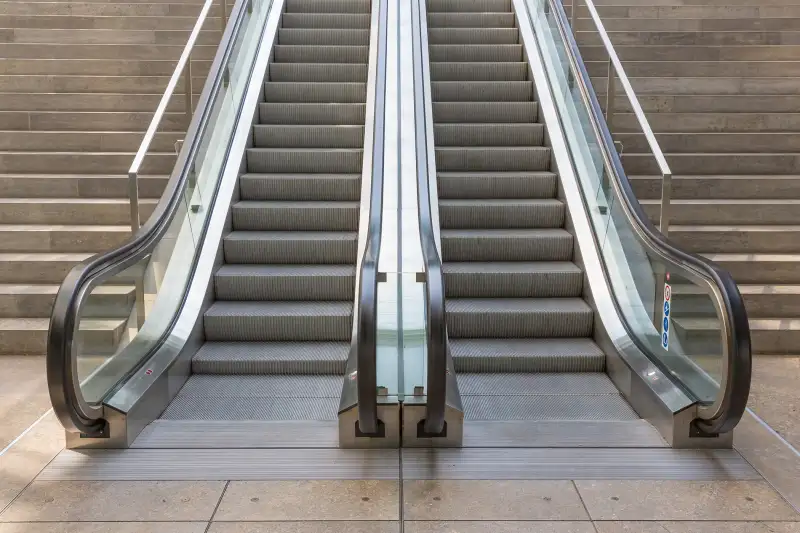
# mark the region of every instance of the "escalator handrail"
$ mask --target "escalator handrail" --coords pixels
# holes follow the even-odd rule
[[[416,147],[416,157],[419,229],[425,273],[427,372],[426,395],[426,415],[423,428],[426,435],[439,435],[444,431],[447,389],[447,357],[449,346],[446,321],[444,284],[442,263],[436,241],[433,225],[430,187],[428,142],[430,121],[426,111],[427,103],[431,99],[430,88],[430,78],[427,48],[427,10],[422,8],[426,0],[415,0],[414,5],[417,12],[412,21],[414,50],[414,63]]]
[[[376,59],[376,83],[374,105],[374,113],[370,201],[369,216],[365,248],[362,257],[359,276],[358,313],[356,318],[353,347],[357,352],[357,381],[358,427],[359,433],[363,435],[374,435],[379,433],[379,427],[377,409],[377,342],[378,262],[381,244],[383,209],[384,141],[385,134],[386,66],[388,39],[388,0],[372,0],[380,2],[378,14],[378,49]]]
[[[716,408],[710,417],[696,419],[695,423],[704,434],[714,435],[729,432],[737,425],[745,411],[750,388],[752,361],[749,323],[743,300],[737,286],[730,273],[720,268],[714,263],[696,255],[686,252],[675,245],[655,227],[640,205],[614,145],[613,140],[572,31],[567,21],[567,15],[559,0],[546,0],[555,14],[561,36],[568,45],[567,50],[573,68],[578,75],[576,81],[589,108],[592,125],[599,138],[604,159],[624,203],[624,210],[630,222],[643,239],[643,243],[659,254],[711,281],[721,301],[722,325],[726,334],[725,344],[728,349],[723,362],[726,366],[725,383],[720,383],[721,394],[715,403]]]
[[[51,315],[48,334],[46,363],[49,392],[54,411],[67,430],[88,435],[102,434],[105,424],[100,406],[87,404],[81,393],[74,356],[74,335],[79,314],[84,300],[93,286],[143,260],[153,251],[167,231],[183,203],[184,192],[190,179],[192,165],[202,140],[202,134],[207,128],[212,118],[214,109],[213,103],[227,75],[227,66],[235,48],[236,38],[248,13],[248,0],[238,0],[234,7],[216,54],[182,147],[164,191],[152,214],[132,237],[115,249],[95,255],[74,266],[67,275],[58,290]]]

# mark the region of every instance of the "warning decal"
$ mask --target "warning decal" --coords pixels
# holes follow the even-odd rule
[[[671,286],[665,282],[664,289],[663,316],[662,320],[661,339],[663,349],[668,349],[669,343],[670,318],[671,310]]]

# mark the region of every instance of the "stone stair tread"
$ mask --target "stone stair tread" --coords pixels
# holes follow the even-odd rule
[[[50,320],[49,318],[0,318],[0,331],[16,331],[20,330],[43,331],[48,331]],[[85,318],[81,320],[80,329],[86,331],[102,331],[113,330],[118,328],[125,323],[125,319],[107,319]]]
[[[749,318],[750,331],[800,331],[800,318]],[[719,321],[714,318],[699,318],[677,317],[672,320],[676,325],[687,331],[698,331],[719,330]]]
[[[56,284],[8,284],[0,283],[0,294],[5,295],[22,294],[53,295],[57,294],[60,285]],[[91,295],[124,295],[128,294],[133,290],[133,286],[127,285],[102,285],[104,286],[94,287],[91,291]]]

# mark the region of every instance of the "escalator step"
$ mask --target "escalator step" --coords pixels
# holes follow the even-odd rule
[[[435,122],[535,122],[537,108],[533,98],[534,94],[532,81],[436,81],[431,83],[431,91],[433,102],[433,114]],[[460,119],[447,119],[448,116],[460,116]],[[448,102],[459,102],[459,104],[448,104]],[[476,102],[471,105],[463,102]],[[505,102],[514,103],[517,105],[509,105]],[[460,109],[461,115],[455,115]],[[522,116],[517,115],[521,110]]]
[[[581,297],[583,284],[583,273],[573,262],[543,262],[449,262],[444,264],[445,291],[448,298],[524,298]]]
[[[370,23],[370,15],[368,12],[362,13],[334,13],[324,12],[314,13],[286,12],[282,18],[282,26],[285,28],[309,28],[313,29],[328,28],[351,29],[369,29]]]
[[[475,28],[484,27],[501,28],[499,27],[513,28],[515,24],[514,14],[510,12],[428,12],[428,28],[455,27]]]
[[[487,172],[439,172],[437,175],[440,198],[454,199],[459,198],[484,199],[493,198],[505,199],[516,198],[554,198],[557,191],[557,177],[555,173],[542,171],[544,172],[515,172],[511,173]]]
[[[605,367],[605,353],[589,338],[496,339],[485,339],[465,338],[451,340],[450,345],[456,372],[488,373],[519,372],[602,372]]]
[[[358,63],[272,63],[269,68],[270,82],[284,82],[339,83],[343,82],[358,83],[367,83],[367,64]]]
[[[442,229],[493,229],[532,228],[562,228],[565,220],[565,206],[560,200],[554,199],[448,199],[439,201],[440,209],[440,222]]]
[[[295,82],[265,82],[265,103],[260,103],[260,123],[286,123],[287,117],[298,117],[313,116],[316,122],[308,122],[309,118],[304,121],[295,123],[306,124],[318,123],[325,124],[364,124],[364,103],[366,99],[366,84],[357,82],[347,83]],[[327,109],[320,106],[309,106],[314,103],[327,105]],[[332,117],[348,117],[343,121],[332,119]],[[331,106],[331,104],[353,104],[350,106]],[[355,113],[356,118],[351,118],[347,113]],[[323,116],[316,116],[323,112]]]
[[[302,148],[248,148],[247,153],[247,167],[249,173],[278,172],[315,173],[319,172],[332,173],[357,173],[362,171],[362,149],[324,149]],[[517,156],[516,161],[526,158],[524,156]]]
[[[549,169],[550,163],[551,151],[549,147],[436,147],[436,168],[445,171],[541,171]]]
[[[311,125],[329,125],[333,124],[346,125],[363,125],[365,121],[365,105],[360,103],[260,103],[259,108],[260,120],[262,124],[288,124]],[[287,84],[287,91],[291,85],[295,86],[298,84]],[[363,87],[363,84],[354,84],[358,85]],[[320,95],[324,90],[320,89]]]
[[[258,148],[356,148],[360,149],[363,145],[364,139],[364,126],[357,125],[254,125],[254,145]]]
[[[429,58],[431,62],[452,61],[523,61],[523,49],[521,44],[489,45],[475,45],[464,44],[460,45],[430,45]]]
[[[344,374],[350,347],[349,343],[325,342],[295,342],[289,343],[271,342],[214,342],[205,344],[192,360],[192,369],[195,374],[214,374],[218,375],[231,374],[265,374],[280,375]]]
[[[360,174],[245,174],[240,177],[240,192],[242,200],[316,200],[325,199],[333,201],[358,201],[360,197]]]
[[[512,6],[511,0],[427,0],[427,8],[429,13],[453,11],[458,12],[512,12]]]
[[[324,46],[302,45],[276,45],[274,49],[275,61],[290,63],[368,63],[369,46],[361,45]],[[286,13],[284,20],[291,14]]]
[[[434,133],[436,146],[541,146],[544,141],[544,125],[533,123],[439,123],[434,125]]]
[[[237,265],[225,264],[215,273],[215,293],[218,300],[302,301],[311,299],[325,301],[345,301],[352,298],[355,290],[355,265]]]
[[[278,32],[278,44],[289,45],[369,45],[370,30],[366,29],[307,29],[281,28]]]
[[[224,252],[226,262],[236,264],[355,264],[357,252],[358,235],[354,232],[265,232],[244,231],[229,233],[224,239]]]
[[[429,31],[429,43],[434,45],[441,44],[518,44],[518,30],[515,28],[431,28]]]
[[[465,230],[441,230],[442,253],[444,262],[455,261],[568,261],[572,259],[573,251],[573,236],[564,229],[528,229],[500,230],[476,229]]]
[[[238,231],[348,231],[357,231],[359,220],[359,202],[307,201],[241,201],[234,204],[232,208],[232,216],[233,228]]]
[[[430,62],[430,69],[431,80],[436,82],[445,81],[458,81],[462,82],[477,81],[490,81],[494,82],[511,81],[526,81],[528,72],[528,64],[523,62]]]
[[[286,9],[287,13],[369,13],[371,4],[369,0],[339,0],[335,1],[327,0],[287,0],[287,5]]]

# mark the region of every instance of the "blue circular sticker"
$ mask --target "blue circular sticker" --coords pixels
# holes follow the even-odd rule
[[[667,332],[664,332],[662,335],[662,346],[665,348],[667,348],[668,344],[668,336]]]
[[[663,331],[666,333],[669,329],[669,321],[667,317],[664,317],[663,322]]]
[[[665,301],[664,304],[664,315],[668,317],[670,313],[670,303],[667,301]]]

